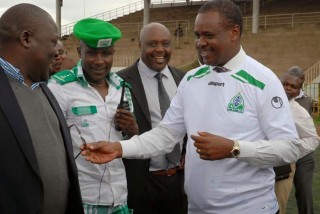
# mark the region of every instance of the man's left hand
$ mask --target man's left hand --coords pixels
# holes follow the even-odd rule
[[[196,148],[197,153],[199,153],[201,159],[208,160],[216,160],[233,157],[231,155],[231,151],[233,147],[234,141],[223,137],[212,134],[205,132],[198,132],[199,136],[191,135],[191,138],[195,141],[194,145]]]

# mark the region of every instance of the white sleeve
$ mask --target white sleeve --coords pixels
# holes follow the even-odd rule
[[[239,141],[240,151],[241,151],[238,159],[247,162],[251,165],[256,166],[263,168],[267,168],[273,166],[278,166],[283,165],[289,163],[294,163],[299,159],[300,153],[299,149],[301,144],[301,140],[297,139],[281,139],[277,140],[261,140],[253,142],[243,141]]]
[[[146,132],[139,136],[136,135],[129,140],[124,141],[120,141],[122,147],[123,153],[122,157],[127,158],[145,159],[150,157],[155,156],[166,154],[172,151],[176,143],[174,142],[181,142],[185,134],[185,133],[178,132],[171,128],[161,123],[158,126],[147,132]]]
[[[293,163],[297,161],[302,154],[301,148],[302,146],[302,140],[299,140],[294,121],[291,112],[289,102],[281,83],[278,79],[274,79],[269,82],[259,100],[258,104],[260,123],[266,137],[266,139],[263,139],[249,142],[244,140],[239,140],[241,154],[238,159],[248,162],[251,165],[258,166],[263,168],[266,167],[283,165],[287,163]]]
[[[136,158],[145,159],[150,157],[155,156],[166,154],[172,151],[176,143],[177,142],[181,142],[186,133],[183,115],[183,101],[184,85],[183,83],[185,79],[183,79],[180,83],[178,87],[177,92],[170,104],[170,106],[166,112],[165,116],[161,122],[156,127],[149,131],[142,134],[142,135],[133,137],[129,140],[125,141],[120,141],[123,151],[123,157],[128,158]]]
[[[263,94],[259,98],[258,105],[260,122],[267,140],[282,139],[293,139],[298,138],[298,136],[292,115],[289,102],[287,96],[281,83],[278,79],[272,79],[272,81],[269,81],[264,90]]]
[[[293,116],[299,137],[302,140],[301,145],[300,152],[301,154],[299,158],[301,158],[307,154],[314,151],[319,145],[319,138],[312,118],[305,108],[299,105],[296,101],[292,100],[291,101],[290,100],[292,116]]]
[[[292,140],[288,139],[274,140],[265,141],[265,140],[258,141],[254,143],[255,147],[252,147],[253,143],[251,142],[239,141],[241,153],[238,160],[243,160],[247,162],[252,165],[258,166],[275,166],[282,165],[288,163],[293,163],[297,160],[312,152],[319,146],[320,140],[317,134],[312,118],[307,111],[293,100],[289,102],[291,106],[291,111],[295,124],[300,139],[296,139]],[[262,161],[262,156],[264,160]]]

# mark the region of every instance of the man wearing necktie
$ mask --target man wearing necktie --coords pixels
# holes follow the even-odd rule
[[[139,45],[141,50],[141,58],[131,66],[117,73],[122,79],[125,75],[127,81],[131,86],[131,91],[134,108],[134,112],[139,128],[139,135],[157,126],[164,116],[167,109],[170,105],[170,101],[176,92],[177,86],[182,78],[184,73],[168,65],[171,55],[170,38],[171,36],[169,30],[161,24],[157,23],[151,23],[141,29]],[[134,213],[138,214],[142,214],[146,213],[151,214],[170,214],[187,213],[186,199],[183,188],[183,172],[179,163],[181,151],[182,142],[175,142],[177,143],[172,152],[145,160],[129,159],[124,160],[126,170],[128,185],[128,203],[129,207],[134,209]]]

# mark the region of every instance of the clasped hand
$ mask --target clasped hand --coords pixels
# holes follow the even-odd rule
[[[231,157],[231,155],[230,151],[232,150],[233,146],[233,140],[232,140],[219,136],[206,132],[198,132],[199,136],[193,135],[191,135],[191,137],[194,141],[194,146],[196,147],[196,151],[199,155],[201,159],[208,160],[217,160]]]

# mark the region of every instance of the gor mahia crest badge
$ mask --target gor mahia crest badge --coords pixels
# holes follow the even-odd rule
[[[241,113],[245,112],[244,111],[244,102],[243,98],[240,93],[236,95],[231,99],[231,100],[228,105],[227,111],[231,111]]]

